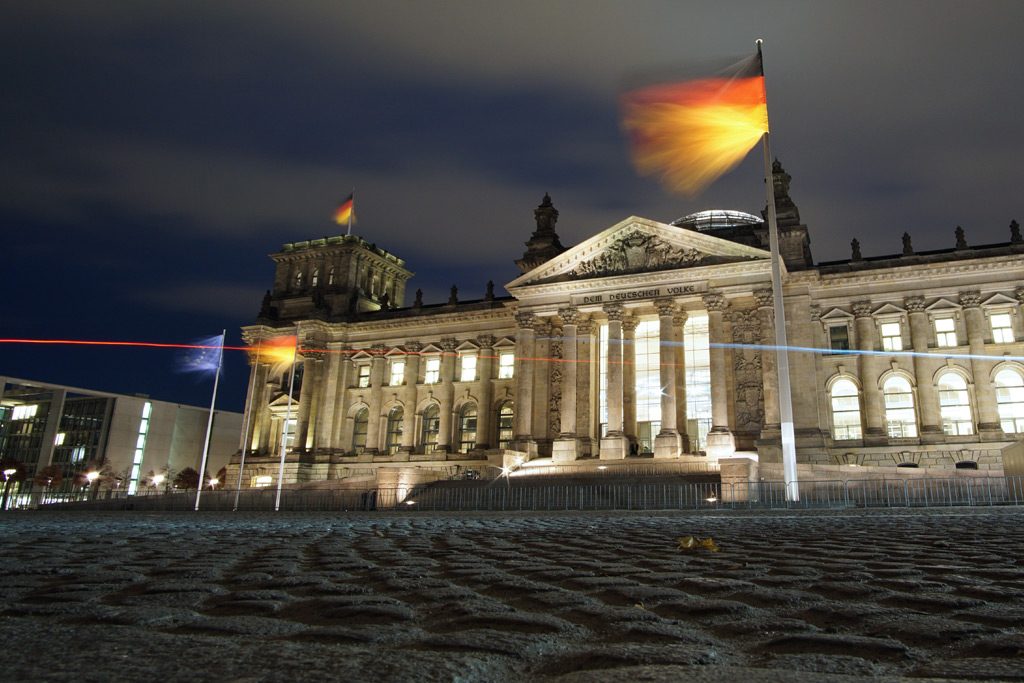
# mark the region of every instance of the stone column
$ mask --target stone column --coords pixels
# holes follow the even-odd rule
[[[675,372],[675,351],[677,347],[674,319],[677,310],[673,300],[659,300],[654,302],[659,315],[659,371],[661,419],[660,432],[655,436],[654,453],[655,457],[676,457],[682,453],[682,443],[677,426],[677,390]]]
[[[913,364],[917,388],[918,410],[920,417],[920,432],[923,443],[937,443],[943,441],[944,437],[942,429],[938,395],[932,377],[937,367],[936,361],[927,356],[931,331],[923,297],[919,295],[905,298],[904,305],[908,312],[912,349],[916,354],[913,359]]]
[[[338,396],[338,379],[342,354],[339,343],[332,343],[327,345],[325,354],[326,358],[322,368],[323,376],[321,382],[322,390],[314,430],[314,437],[313,448],[317,451],[326,451],[332,447],[332,439],[334,419],[339,413]]]
[[[688,412],[686,378],[685,325],[688,319],[688,315],[685,310],[680,309],[672,316],[673,330],[672,338],[676,341],[672,357],[675,363],[674,372],[674,381],[676,388],[676,419],[677,427],[680,437],[682,451],[687,454],[693,450],[692,446],[696,443],[696,433],[691,437],[688,432]]]
[[[383,383],[386,360],[385,355],[386,347],[382,344],[374,344],[369,351],[373,356],[370,375],[370,397],[365,454],[376,455],[380,453],[381,429],[382,418],[381,414],[383,398]]]
[[[536,442],[539,454],[543,453],[545,445],[550,444],[559,429],[559,424],[552,425],[552,414],[554,407],[551,402],[552,393],[551,380],[553,365],[557,363],[554,339],[558,334],[551,318],[536,318],[534,322],[534,357],[538,359],[534,367],[533,379],[534,379],[531,411],[534,417],[532,423],[532,438]]]
[[[562,371],[560,417],[560,433],[553,445],[552,460],[558,462],[578,460],[580,453],[577,435],[577,411],[578,365],[577,326],[580,316],[577,309],[573,307],[559,308],[559,316],[562,320]]]
[[[878,387],[878,365],[875,353],[878,349],[876,325],[871,312],[872,307],[870,301],[853,301],[852,306],[854,312],[857,338],[857,348],[865,353],[858,355],[859,378],[862,390],[864,410],[863,429],[863,437],[865,444],[886,444],[888,437],[885,425],[881,391]]]
[[[348,387],[351,382],[353,364],[352,359],[353,349],[339,349],[340,356],[339,371],[333,422],[330,437],[330,446],[335,452],[346,453],[351,449],[351,442],[345,440],[345,435],[348,413],[350,405]]]
[[[761,352],[764,418],[761,439],[781,439],[779,393],[776,350],[765,348]],[[775,347],[775,327],[773,301],[773,293],[771,289],[761,289],[754,292],[762,322],[761,343],[767,347]]]
[[[1015,288],[1015,297],[1020,302],[1018,319],[1019,319],[1017,330],[1015,330],[1015,340],[1020,341],[1022,336],[1024,336],[1024,286]]]
[[[708,312],[709,328],[712,426],[707,438],[707,455],[714,458],[731,457],[735,452],[735,440],[730,428],[728,397],[729,392],[726,349],[723,345],[729,343],[725,329],[724,316],[728,303],[725,297],[716,293],[710,293],[703,296],[703,302]]]
[[[514,410],[515,434],[515,449],[535,455],[531,448],[534,443],[531,435],[532,429],[533,376],[535,364],[534,356],[535,346],[534,317],[532,313],[520,312],[515,315],[517,326],[514,373],[516,388],[516,396]]]
[[[577,416],[576,435],[581,455],[589,455],[593,453],[596,440],[599,436],[598,429],[599,407],[597,403],[597,393],[599,365],[599,350],[596,338],[598,324],[589,318],[581,318],[576,325],[577,343],[577,388],[576,393],[577,401],[576,412]]]
[[[606,395],[608,418],[606,436],[601,439],[601,447],[600,458],[605,459],[623,459],[628,455],[629,443],[624,433],[623,376],[623,365],[624,361],[622,331],[623,333],[623,307],[619,304],[610,304],[603,307],[608,319],[608,342],[606,380],[607,384]]]
[[[276,447],[272,442],[273,422],[269,405],[273,392],[279,384],[269,374],[269,366],[264,366],[268,371],[264,374],[266,381],[257,386],[258,404],[257,411],[257,422],[259,426],[258,437],[258,453],[263,454],[275,453]]]
[[[623,408],[624,432],[631,445],[637,443],[637,432],[636,377],[636,355],[635,332],[639,320],[633,315],[624,315],[622,319],[623,345]]]
[[[250,359],[253,368],[251,374],[251,385],[248,391],[248,402],[243,419],[243,427],[248,427],[241,439],[240,450],[245,450],[247,453],[259,448],[259,444],[254,445],[254,441],[257,437],[258,431],[257,425],[261,417],[269,367],[265,364],[260,363],[255,359]]]
[[[439,404],[439,426],[437,452],[444,453],[450,453],[454,450],[452,446],[453,426],[454,378],[457,342],[454,338],[445,338],[440,341],[442,352],[440,369]]]
[[[299,403],[296,418],[296,430],[293,450],[305,452],[312,443],[310,428],[311,423],[315,423],[319,405],[319,398],[322,392],[321,377],[326,347],[321,342],[307,339],[302,346],[303,379],[300,391]]]
[[[978,431],[980,436],[987,439],[1000,439],[1004,437],[998,413],[994,387],[990,379],[992,362],[978,358],[985,355],[985,340],[987,329],[984,313],[981,308],[981,296],[979,291],[961,291],[958,296],[963,307],[968,339],[972,375],[978,411]],[[994,357],[992,361],[998,361],[998,357]]]
[[[490,446],[490,439],[494,421],[493,416],[493,370],[495,357],[494,346],[496,340],[494,336],[489,334],[482,334],[477,337],[477,342],[480,347],[477,370],[478,376],[477,436],[475,446],[479,450],[487,450]]]
[[[417,386],[421,354],[423,344],[417,341],[411,341],[404,344],[406,353],[402,392],[402,400],[404,405],[402,441],[399,452],[405,454],[410,454],[415,450],[416,430]]]

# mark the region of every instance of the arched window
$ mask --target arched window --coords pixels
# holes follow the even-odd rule
[[[841,378],[832,385],[830,394],[833,422],[833,440],[849,440],[862,438],[858,390],[855,384],[849,379]]]
[[[397,454],[401,445],[404,413],[403,407],[397,406],[389,411],[387,420],[386,435],[386,449],[389,454]]]
[[[471,450],[475,447],[477,432],[477,409],[474,404],[468,403],[461,408],[459,415],[459,429],[458,434],[459,452],[465,453]]]
[[[514,435],[514,413],[513,402],[509,401],[505,401],[500,405],[497,415],[497,444],[499,448],[510,448]]]
[[[1024,376],[1009,368],[1004,368],[995,377],[997,407],[1002,428],[1005,433],[1024,433]]]
[[[883,391],[887,429],[889,438],[913,438],[918,436],[912,388],[908,380],[895,374],[884,382]]]
[[[294,282],[295,288],[300,289],[302,288],[304,280],[304,273],[300,268],[295,274]]]
[[[367,408],[361,408],[354,417],[352,442],[352,450],[357,454],[365,452],[368,427],[369,412]]]
[[[433,404],[423,411],[421,441],[424,453],[434,453],[437,449],[437,445],[439,429],[439,410],[437,405]]]
[[[317,287],[319,283],[320,272],[319,268],[314,268],[311,275],[311,279],[310,283],[311,287]]]
[[[327,285],[332,286],[335,284],[336,270],[334,266],[331,266],[328,271],[327,280]]]
[[[938,380],[940,411],[944,433],[948,435],[969,435],[974,433],[974,428],[967,384],[964,378],[956,372],[949,371],[941,375]]]

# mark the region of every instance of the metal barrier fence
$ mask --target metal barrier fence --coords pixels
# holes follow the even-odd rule
[[[581,483],[516,486],[510,478],[469,486],[440,483],[362,491],[344,490],[283,490],[279,510],[297,512],[392,511],[487,511],[768,509],[1024,505],[1024,477],[1012,477],[959,477],[939,479],[923,478],[884,480],[811,481],[799,482],[799,500],[787,500],[785,482],[695,483]],[[41,506],[50,509],[182,511],[194,510],[195,491],[156,495],[132,496],[122,495],[93,500]],[[235,508],[235,490],[204,491],[200,505],[202,511],[273,511],[277,492],[272,489],[249,489],[241,491]]]
[[[529,466],[513,471],[511,477],[515,479],[537,476],[547,477],[566,476],[583,476],[604,478],[621,477],[667,476],[697,474],[716,474],[721,470],[718,462],[631,462],[624,464],[616,464],[610,463],[596,466],[590,465],[545,465],[541,467],[530,468]]]

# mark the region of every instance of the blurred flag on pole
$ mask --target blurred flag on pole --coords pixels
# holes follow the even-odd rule
[[[760,54],[755,54],[712,75],[688,79],[658,79],[626,92],[622,97],[623,125],[631,141],[634,164],[642,175],[658,175],[669,190],[695,196],[720,176],[738,165],[769,129],[764,78]]]
[[[180,362],[180,368],[182,372],[217,373],[221,366],[224,343],[224,335],[218,335],[213,337],[197,341],[186,352]]]
[[[292,335],[263,340],[258,347],[250,347],[250,351],[258,362],[272,365],[285,364],[290,364],[294,361],[296,353],[297,337]]]
[[[350,224],[354,216],[354,193],[348,196],[338,207],[335,211],[334,216],[335,224],[342,225]]]

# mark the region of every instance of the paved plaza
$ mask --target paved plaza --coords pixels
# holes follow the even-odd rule
[[[0,525],[3,659],[0,676],[9,681],[584,681],[780,681],[936,679],[1024,680],[1024,508],[917,510],[516,514],[332,515],[89,513],[8,512]],[[721,550],[680,550],[677,538],[712,537]]]

